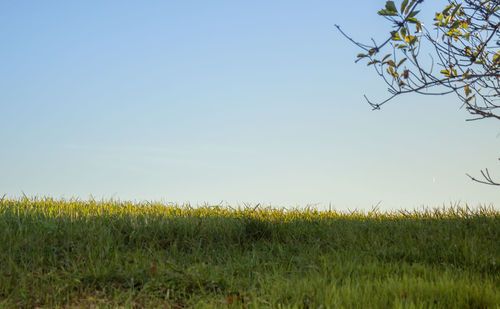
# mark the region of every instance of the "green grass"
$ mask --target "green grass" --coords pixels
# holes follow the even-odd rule
[[[136,204],[112,201],[104,202],[24,198],[17,200],[0,199],[0,307],[166,307],[319,308],[500,308],[500,212],[492,208],[471,209],[455,207],[391,213],[344,213],[329,211],[259,208],[236,209],[219,207],[192,208],[187,206],[152,204]]]

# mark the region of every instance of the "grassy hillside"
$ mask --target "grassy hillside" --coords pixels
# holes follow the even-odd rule
[[[341,307],[406,308],[418,307],[453,308],[499,308],[500,301],[500,212],[491,208],[476,209],[458,208],[438,209],[393,213],[343,213],[311,210],[239,209],[212,207],[193,208],[170,205],[115,202],[89,202],[46,199],[0,200],[0,307],[171,307],[222,307],[337,308]]]

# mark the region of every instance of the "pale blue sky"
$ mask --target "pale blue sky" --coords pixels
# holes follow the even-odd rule
[[[372,112],[362,97],[364,93],[373,98],[385,98],[385,86],[366,65],[353,63],[358,51],[335,30],[334,23],[363,40],[391,28],[375,13],[385,2],[364,0],[354,2],[312,1],[2,1],[0,5],[0,196],[34,196],[115,198],[125,200],[156,200],[194,204],[226,202],[234,205],[258,202],[275,206],[307,206],[368,209],[379,202],[382,209],[448,205],[455,202],[500,205],[500,189],[473,183],[464,175],[488,167],[499,176],[500,128],[498,121],[465,122],[466,114],[454,96],[438,97],[406,96],[393,101],[380,111]],[[430,13],[439,3],[427,3],[422,8]]]

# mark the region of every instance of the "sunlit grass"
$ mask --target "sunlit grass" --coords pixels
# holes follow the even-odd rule
[[[375,209],[369,212],[320,211],[315,209],[279,209],[258,206],[239,208],[216,206],[191,207],[187,205],[109,201],[56,200],[49,198],[0,199],[0,307],[70,306],[75,307],[134,307],[212,307],[216,306],[326,308],[351,307],[390,307],[497,308],[500,304],[500,212],[492,207],[446,207],[404,211],[380,212]]]

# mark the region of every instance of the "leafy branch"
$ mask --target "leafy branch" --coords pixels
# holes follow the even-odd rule
[[[496,0],[464,0],[460,2],[450,0],[444,9],[436,13],[430,30],[418,19],[419,9],[424,0],[403,0],[398,8],[393,1],[387,1],[384,8],[378,11],[378,15],[382,16],[393,25],[393,29],[381,44],[377,44],[373,38],[369,44],[358,42],[342,30],[339,25],[335,25],[341,34],[351,42],[360,48],[363,52],[358,54],[356,62],[367,59],[367,66],[371,66],[384,81],[388,87],[389,96],[381,101],[375,102],[364,96],[371,107],[377,109],[398,96],[410,93],[416,93],[424,95],[444,95],[454,93],[471,116],[468,120],[493,119],[500,120],[500,2]],[[477,182],[500,186],[499,182],[493,181],[487,169],[481,172],[484,180],[475,178],[467,174],[471,179]],[[429,54],[430,58],[424,59],[420,54],[424,51]]]

